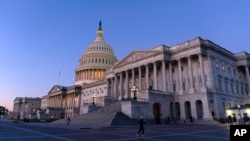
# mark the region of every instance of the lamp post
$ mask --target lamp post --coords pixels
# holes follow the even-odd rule
[[[134,85],[131,89],[131,90],[134,94],[133,100],[137,100],[136,95],[137,90],[138,92],[138,88]]]
[[[94,94],[93,93],[91,97],[93,98],[93,103],[91,104],[95,105],[95,99],[96,95]]]
[[[241,116],[240,105],[237,105],[239,112],[238,116],[239,114],[239,124],[241,124]]]

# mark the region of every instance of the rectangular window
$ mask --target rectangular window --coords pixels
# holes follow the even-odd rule
[[[238,84],[236,84],[236,91],[238,95],[239,93]]]
[[[228,92],[227,80],[225,80],[225,84],[226,92]]]
[[[221,79],[219,79],[219,89],[221,92],[222,88]]]
[[[234,93],[233,82],[231,82],[231,89],[232,93]]]

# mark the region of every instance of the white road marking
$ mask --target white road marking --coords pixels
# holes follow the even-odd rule
[[[65,138],[61,137],[53,135],[52,135],[45,133],[37,131],[27,129],[23,128],[10,126],[5,126],[7,127],[16,129],[28,132],[39,134],[43,136],[48,137],[59,139],[65,141],[75,141],[67,138]]]

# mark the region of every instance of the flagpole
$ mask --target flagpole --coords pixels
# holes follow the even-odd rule
[[[58,85],[60,85],[60,79],[61,71],[59,69],[59,76],[58,81]]]

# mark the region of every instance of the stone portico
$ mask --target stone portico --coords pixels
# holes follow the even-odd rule
[[[138,87],[138,95],[144,91],[154,91],[155,94],[169,95],[172,97],[162,102],[155,101],[156,105],[159,102],[161,111],[160,114],[162,118],[167,118],[169,115],[172,119],[181,120],[192,118],[198,120],[222,119],[225,115],[225,108],[229,107],[234,104],[242,103],[244,98],[249,99],[249,62],[247,65],[247,60],[241,62],[233,61],[239,54],[233,54],[208,40],[204,40],[198,37],[192,40],[170,47],[163,45],[156,47],[149,51],[134,51],[111,68],[106,74],[106,78],[108,82],[108,95],[120,99],[118,100],[128,99],[132,99],[134,93],[130,90],[134,85]],[[145,99],[149,104],[155,99],[148,97]],[[148,109],[151,114],[155,112],[149,109]],[[246,59],[250,56],[246,53]],[[130,117],[133,117],[132,112]],[[165,110],[169,111],[164,113]],[[151,108],[153,107],[151,103]]]

